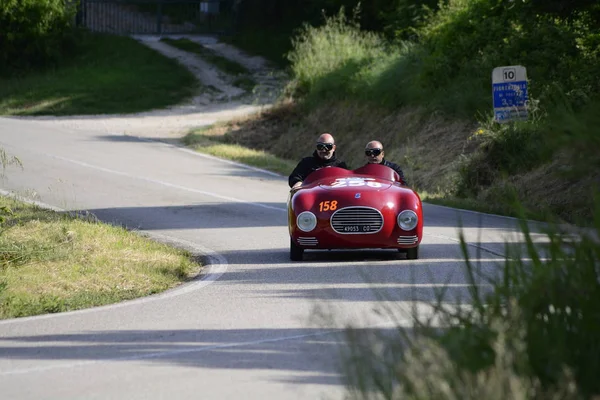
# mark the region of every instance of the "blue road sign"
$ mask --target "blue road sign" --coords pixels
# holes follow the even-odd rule
[[[492,75],[493,81],[493,103],[495,120],[498,122],[507,122],[515,120],[522,120],[527,119],[528,115],[527,107],[528,105],[528,86],[525,68],[521,66],[513,66],[509,67],[501,67],[495,68]]]

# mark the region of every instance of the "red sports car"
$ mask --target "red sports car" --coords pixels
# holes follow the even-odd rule
[[[422,238],[423,220],[421,199],[416,192],[403,184],[395,171],[388,167],[377,164],[369,164],[352,171],[336,167],[321,168],[310,174],[299,189],[291,191],[288,203],[288,224],[290,236],[290,259],[301,262],[305,249],[395,249],[406,254],[408,259],[417,259],[419,246]]]

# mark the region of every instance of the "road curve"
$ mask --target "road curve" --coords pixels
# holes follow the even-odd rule
[[[432,302],[435,289],[448,283],[451,297],[466,295],[457,226],[459,217],[472,252],[483,270],[493,274],[506,242],[518,240],[515,220],[425,204],[425,233],[419,261],[399,260],[395,252],[307,252],[305,262],[289,263],[285,204],[288,192],[285,179],[259,170],[205,156],[166,143],[134,137],[70,129],[38,121],[0,118],[0,147],[23,160],[24,170],[10,169],[0,184],[0,189],[68,210],[89,210],[105,221],[122,224],[209,255],[212,264],[203,279],[159,296],[77,312],[0,321],[0,385],[4,398],[19,399],[117,398],[132,399],[191,398],[215,399],[236,398],[254,399],[341,398],[344,388],[339,375],[337,354],[344,341],[342,329],[349,322],[366,330],[390,327],[390,320],[373,312],[381,303],[381,292],[401,310],[409,310],[410,305]],[[317,306],[328,318],[315,318]]]

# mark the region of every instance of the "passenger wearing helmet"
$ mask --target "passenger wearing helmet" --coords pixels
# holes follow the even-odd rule
[[[365,156],[367,160],[367,164],[380,164],[391,168],[398,173],[402,183],[407,186],[407,183],[402,170],[400,166],[390,161],[385,160],[384,155],[385,155],[382,143],[378,141],[371,141],[366,144],[365,150]]]

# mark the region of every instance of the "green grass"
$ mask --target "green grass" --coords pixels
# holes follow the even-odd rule
[[[167,107],[181,102],[195,94],[199,87],[197,80],[190,72],[176,61],[165,57],[130,38],[110,35],[89,34],[83,37],[79,54],[56,69],[30,73],[23,77],[0,78],[0,115],[72,115],[126,113],[132,113]]]
[[[187,253],[142,237],[123,228],[100,223],[91,218],[78,218],[20,202],[12,198],[1,196],[0,201],[0,319],[19,317],[80,309],[123,301],[164,291],[190,279],[194,275],[198,273],[199,265],[193,261]]]
[[[234,84],[235,85],[246,90],[251,90],[257,83],[249,76],[250,72],[246,67],[236,62],[222,56],[214,51],[203,46],[188,39],[175,39],[163,38],[162,41],[172,46],[182,50],[200,55],[204,60],[214,65],[219,69],[224,72],[235,77]]]
[[[260,55],[276,65],[280,68],[286,68],[290,64],[286,54],[292,49],[290,36],[290,32],[269,32],[258,29],[248,29],[236,33],[233,35],[225,35],[220,38],[223,42],[231,44],[251,54]]]

